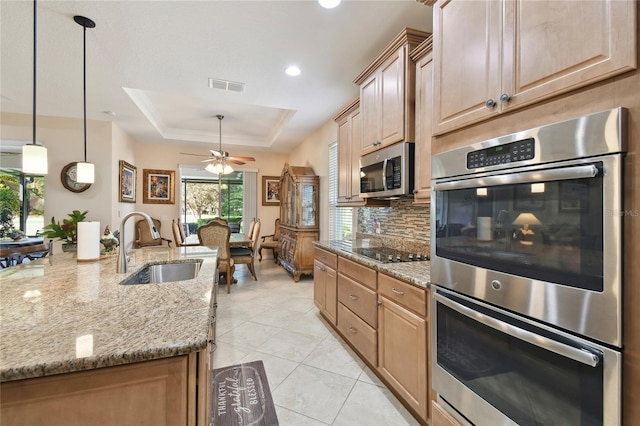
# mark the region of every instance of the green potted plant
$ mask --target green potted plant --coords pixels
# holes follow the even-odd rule
[[[74,251],[77,247],[77,224],[85,219],[89,211],[82,212],[78,210],[73,210],[72,213],[68,214],[69,218],[65,218],[62,222],[56,222],[55,217],[52,217],[50,224],[44,227],[42,235],[47,238],[56,238],[63,241],[63,246],[62,244],[63,251]]]

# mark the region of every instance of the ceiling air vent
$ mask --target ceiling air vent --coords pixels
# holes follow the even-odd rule
[[[236,92],[243,92],[245,84],[243,83],[230,81],[228,80],[212,78],[209,78],[209,83],[208,84],[210,88]]]

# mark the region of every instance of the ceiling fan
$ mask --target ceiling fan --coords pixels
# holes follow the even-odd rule
[[[201,161],[211,163],[204,168],[209,172],[217,174],[227,174],[233,172],[232,168],[228,163],[239,165],[243,165],[246,162],[255,161],[255,157],[239,156],[232,156],[226,151],[222,151],[222,142],[221,123],[224,116],[222,115],[215,115],[219,120],[219,150],[209,150],[211,154],[211,157]],[[199,155],[197,154],[181,153],[188,155]]]

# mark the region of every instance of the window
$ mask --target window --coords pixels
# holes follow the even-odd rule
[[[198,169],[193,170],[188,167],[181,167],[181,190],[181,219],[183,223],[188,224],[190,233],[194,233],[198,227],[212,218],[219,216],[227,220],[233,232],[242,232],[246,225],[256,216],[255,207],[256,172],[238,171],[226,175],[222,175],[220,185],[217,176]]]
[[[349,207],[337,207],[338,169],[338,154],[337,143],[333,143],[329,148],[329,215],[328,238],[331,240],[352,240],[353,214],[353,209]]]
[[[12,229],[20,230],[29,236],[35,236],[44,226],[44,176],[28,176],[15,169],[3,168],[0,173],[0,237],[7,237]]]

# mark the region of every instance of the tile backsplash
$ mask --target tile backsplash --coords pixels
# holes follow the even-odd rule
[[[411,198],[390,201],[390,207],[365,207],[357,209],[357,221],[356,240],[368,238],[379,238],[386,245],[401,247],[405,245],[407,240],[422,245],[430,246],[430,205],[415,205]]]

